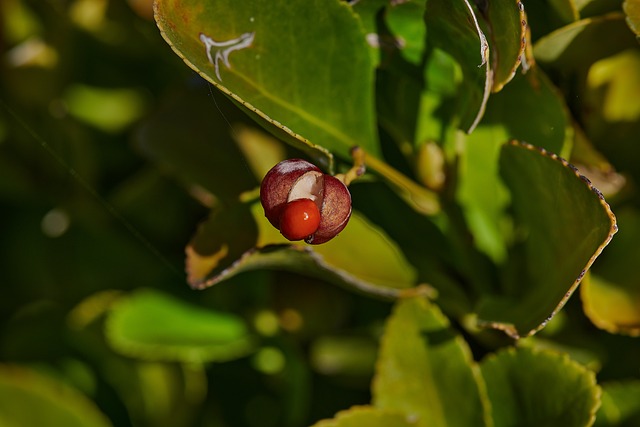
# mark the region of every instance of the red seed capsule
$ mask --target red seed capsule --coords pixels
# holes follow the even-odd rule
[[[260,191],[260,196],[265,215],[272,225],[280,230],[284,237],[290,240],[304,240],[311,244],[320,244],[326,242],[336,236],[347,224],[351,214],[351,196],[345,184],[333,176],[322,173],[318,168],[310,163],[300,159],[291,159],[279,163],[268,172],[263,180]]]
[[[320,212],[316,204],[311,199],[296,199],[286,204],[282,211],[280,216],[279,229],[283,236],[289,240],[293,241],[305,239],[315,233],[320,223]]]

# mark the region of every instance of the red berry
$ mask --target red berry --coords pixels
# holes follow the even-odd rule
[[[313,234],[317,230],[320,223],[320,212],[315,202],[309,199],[296,199],[286,204],[281,213],[280,218],[279,228],[282,235],[289,240],[293,241],[305,239]]]

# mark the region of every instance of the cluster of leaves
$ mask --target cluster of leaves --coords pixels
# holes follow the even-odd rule
[[[151,20],[150,2],[128,2],[139,15],[105,0],[79,0],[69,3],[9,0],[2,4],[7,50],[0,121],[0,191],[9,206],[2,264],[13,287],[0,300],[4,319],[0,372],[0,423],[32,425],[297,425],[336,426],[383,426],[636,425],[640,417],[639,347],[634,337],[640,334],[640,285],[632,268],[640,253],[636,135],[640,132],[640,110],[633,97],[640,92],[640,4],[633,0],[476,1],[464,0],[243,2],[228,0],[155,0],[155,17],[161,34],[178,55],[211,84],[207,86],[167,50]],[[266,171],[283,158],[305,155],[331,174],[348,168],[352,146],[365,150],[368,173],[351,186],[355,212],[348,227],[333,241],[315,248],[285,241],[265,220],[255,191]],[[176,285],[173,263],[194,222],[211,211],[186,247],[187,281],[200,290],[225,281],[201,294]],[[154,165],[139,160],[128,151],[127,139]],[[16,249],[17,243],[35,248],[30,254]],[[327,283],[358,291],[357,296]],[[580,300],[570,297],[580,284]]]

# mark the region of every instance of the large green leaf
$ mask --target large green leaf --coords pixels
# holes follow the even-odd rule
[[[468,0],[428,0],[425,16],[427,26],[428,42],[448,53],[457,60],[462,70],[464,79],[460,91],[461,104],[460,109],[461,120],[460,127],[467,132],[472,132],[483,115],[493,83],[489,62],[489,45],[478,21],[477,13]]]
[[[554,427],[578,427],[592,425],[599,404],[600,390],[596,383],[594,373],[572,361],[565,355],[544,351],[539,351],[527,348],[511,348],[485,358],[480,365],[492,406],[494,427],[507,427],[519,425]]]
[[[372,389],[374,406],[389,410],[399,410],[417,421],[417,425],[426,427],[437,426],[478,426],[489,425],[484,386],[469,349],[463,339],[450,329],[448,321],[437,308],[421,298],[413,298],[399,301],[387,323],[381,343],[380,353]]]
[[[262,268],[283,269],[323,279],[375,295],[396,296],[402,290],[416,285],[416,271],[407,261],[396,244],[384,232],[355,211],[352,215],[348,225],[337,237],[321,245],[313,246],[302,243],[293,243],[285,239],[266,219],[260,203],[238,204],[234,210],[213,216],[201,226],[187,249],[187,262],[191,287],[203,289],[242,272]]]
[[[313,427],[406,427],[417,426],[416,422],[401,414],[391,411],[386,411],[381,409],[365,406],[358,406],[339,412],[334,419],[320,421],[314,424]]]
[[[351,147],[358,145],[374,156],[378,153],[374,121],[373,80],[373,65],[361,23],[348,4],[337,0],[278,2],[263,0],[244,1],[241,8],[232,0],[205,1],[199,0],[156,0],[156,20],[164,38],[188,65],[266,124],[280,136],[289,135],[289,140],[304,149],[312,143],[348,158]]]
[[[503,330],[515,337],[531,335],[544,326],[547,322],[563,305],[576,288],[587,270],[611,239],[617,230],[616,219],[600,192],[596,189],[569,164],[561,158],[544,150],[514,141],[503,146],[500,158],[500,171],[505,184],[509,188],[515,220],[515,237],[499,293],[481,297],[478,312],[480,322]]]
[[[218,361],[232,359],[246,354],[252,347],[252,340],[243,321],[235,315],[217,312],[187,303],[163,293],[148,289],[144,289],[135,292],[127,298],[123,298],[114,305],[105,325],[107,338],[113,349],[122,354],[147,360],[156,360],[190,362]]]
[[[107,427],[112,425],[92,401],[78,391],[63,383],[26,368],[8,365],[0,365],[0,425],[9,427],[14,426],[54,426],[77,427]]]

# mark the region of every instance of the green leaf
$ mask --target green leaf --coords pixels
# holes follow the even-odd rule
[[[625,0],[622,6],[624,12],[626,16],[626,20],[627,24],[636,36],[636,37],[640,37],[640,0]]]
[[[23,367],[8,365],[0,365],[0,425],[9,427],[30,426],[100,427],[107,427],[112,425],[105,416],[92,401],[78,391],[59,381]]]
[[[501,175],[510,191],[515,220],[515,241],[510,252],[500,293],[483,296],[479,302],[478,315],[480,323],[503,330],[514,337],[531,335],[543,327],[563,305],[576,288],[587,270],[617,231],[616,219],[602,195],[566,161],[546,151],[514,141],[502,147],[500,162]]]
[[[405,427],[409,427],[418,425],[414,421],[410,421],[406,416],[393,412],[367,406],[356,406],[346,410],[342,411],[337,414],[335,418],[328,420],[323,420],[316,423],[311,427]]]
[[[407,262],[396,243],[391,240],[382,229],[377,228],[355,210],[346,228],[336,237],[330,241],[321,245],[311,246],[304,244],[297,244],[298,249],[305,248],[319,266],[324,266],[342,276],[350,278],[347,282],[361,283],[364,289],[373,286],[372,290],[378,288],[382,292],[408,288],[415,285],[416,275],[415,269]],[[258,247],[265,247],[269,245],[290,244],[266,219],[259,204],[255,204],[253,210],[254,217],[259,227]]]
[[[522,1],[506,0],[482,2],[481,13],[490,28],[488,32],[491,49],[491,67],[493,74],[493,92],[498,92],[512,79],[523,57],[526,43],[525,39],[527,26],[524,5]]]
[[[229,360],[245,355],[252,347],[251,338],[243,321],[236,316],[207,309],[189,304],[163,293],[148,289],[135,291],[130,297],[122,299],[114,306],[105,326],[107,339],[114,350],[124,355],[149,360],[177,361],[192,363]]]
[[[302,243],[293,243],[285,239],[266,219],[260,203],[238,205],[231,211],[214,215],[201,226],[187,249],[187,268],[191,285],[195,288],[204,289],[241,272],[264,268],[288,270],[315,277],[376,295],[396,296],[399,291],[416,285],[416,271],[404,257],[399,248],[382,230],[370,223],[356,211],[352,215],[348,225],[337,237],[321,245],[313,246]]]
[[[585,313],[596,326],[612,333],[621,333],[636,336],[640,335],[640,279],[637,273],[636,260],[640,259],[640,248],[638,244],[640,237],[640,214],[635,210],[625,210],[618,215],[620,226],[623,231],[612,243],[598,263],[595,271],[583,285],[581,289],[581,297]]]
[[[603,384],[602,404],[597,414],[595,426],[600,427],[627,426],[631,427],[640,423],[640,381],[636,380],[627,380],[629,381],[607,383]]]
[[[256,118],[279,136],[289,134],[289,141],[304,150],[314,144],[347,158],[352,147],[358,145],[374,156],[378,153],[374,121],[373,80],[373,65],[361,23],[348,4],[337,0],[276,3],[264,0],[247,1],[239,8],[234,0],[204,2],[197,0],[158,0],[156,4],[156,20],[164,38],[187,64],[249,111]]]
[[[374,406],[384,409],[401,411],[412,419],[417,419],[417,426],[478,426],[489,425],[487,418],[488,412],[484,394],[484,386],[469,349],[463,339],[450,329],[448,321],[435,306],[429,304],[426,299],[415,298],[398,301],[387,323],[381,343],[380,353],[372,389]]]
[[[519,139],[542,147],[553,152],[564,153],[569,148],[573,133],[568,110],[558,91],[540,69],[535,67],[525,74],[517,74],[513,81],[501,91],[490,98],[484,118],[474,133],[466,137],[465,149],[462,153],[459,165],[460,182],[457,190],[456,199],[464,209],[465,218],[474,236],[475,246],[497,263],[504,263],[507,255],[509,237],[509,221],[506,217],[505,210],[509,200],[509,195],[498,173],[498,162],[501,147],[506,140]]]
[[[475,11],[467,0],[428,0],[425,16],[428,32],[428,42],[435,47],[442,49],[456,59],[462,70],[464,79],[460,91],[461,103],[460,108],[461,120],[460,127],[470,134],[475,128],[483,115],[490,92],[493,85],[489,61],[489,45],[483,32],[480,27]]]
[[[594,373],[570,360],[568,356],[546,351],[538,351],[526,348],[511,348],[486,357],[480,365],[492,406],[494,427],[505,427],[517,425],[538,425],[548,427],[574,427],[588,426],[592,424],[599,404],[600,390],[596,383]]]

